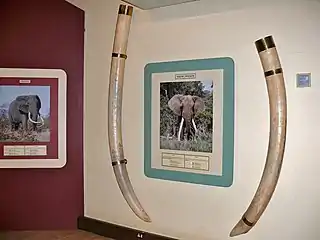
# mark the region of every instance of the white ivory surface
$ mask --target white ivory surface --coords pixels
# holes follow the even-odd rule
[[[276,187],[281,170],[285,146],[287,120],[286,92],[283,75],[282,73],[266,77],[267,88],[269,100],[270,120],[270,135],[266,163],[264,169],[258,188],[247,210],[244,214],[244,216],[250,223],[254,224],[253,226],[249,226],[241,219],[231,231],[230,236],[235,236],[246,233],[255,225],[269,204]],[[281,67],[278,54],[275,48],[273,48],[259,53],[260,58],[264,71],[267,71]]]
[[[108,118],[108,130],[109,148],[112,162],[117,162],[125,159],[123,147],[122,130],[122,110],[123,88],[125,64],[125,58],[119,57],[113,57],[112,59],[109,80]],[[123,196],[132,211],[142,220],[146,222],[151,222],[150,218],[142,206],[133,189],[127,170],[126,166],[124,163],[113,166],[113,168],[118,185]],[[117,21],[113,49],[114,53],[126,54],[129,33],[131,21],[131,16],[122,14],[119,14]]]

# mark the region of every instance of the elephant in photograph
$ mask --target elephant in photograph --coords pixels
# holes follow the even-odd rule
[[[22,96],[17,96],[16,99],[11,102],[9,106],[8,112],[9,118],[11,125],[12,130],[18,130],[20,124],[22,124],[22,126],[23,130],[27,130],[29,120],[32,124],[32,130],[36,131],[37,127],[37,123],[38,124],[44,125],[44,121],[39,112],[41,107],[41,101],[38,95],[24,95]]]
[[[174,127],[174,135],[178,137],[179,142],[181,138],[181,132],[185,133],[188,141],[191,139],[192,133],[192,128],[194,133],[198,131],[194,120],[195,116],[201,112],[205,110],[205,105],[203,99],[197,96],[187,95],[175,94],[168,102],[169,107],[177,117],[177,122]],[[176,132],[177,128],[179,129],[177,135]],[[181,130],[184,129],[184,131]]]

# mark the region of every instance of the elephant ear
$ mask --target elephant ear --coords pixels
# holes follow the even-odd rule
[[[18,105],[18,110],[23,111],[21,112],[28,113],[29,111],[29,107],[27,103],[28,97],[26,96],[18,96],[16,99],[16,101]]]
[[[204,102],[202,98],[197,96],[193,96],[194,104],[194,113],[197,114],[203,111],[204,111],[205,107],[205,106]]]
[[[37,104],[37,108],[40,109],[41,107],[41,100],[39,96],[37,95],[35,95],[35,99]]]
[[[168,105],[170,109],[174,112],[174,114],[178,115],[182,115],[181,114],[182,101],[183,95],[179,94],[174,95],[168,102]]]

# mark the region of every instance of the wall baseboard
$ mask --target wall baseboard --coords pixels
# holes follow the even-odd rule
[[[117,240],[135,240],[139,239],[150,240],[177,240],[177,239],[165,237],[166,236],[157,235],[152,233],[146,232],[136,229],[126,227],[106,222],[91,218],[83,216],[78,216],[78,229],[93,233],[98,235]]]

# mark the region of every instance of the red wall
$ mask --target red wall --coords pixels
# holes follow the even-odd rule
[[[84,57],[84,12],[63,0],[0,0],[0,67],[41,68],[57,68],[64,69],[68,76],[67,95],[67,165],[61,169],[0,169],[0,230],[29,229],[69,229],[76,228],[76,221],[78,216],[83,214],[83,79]]]

